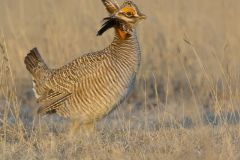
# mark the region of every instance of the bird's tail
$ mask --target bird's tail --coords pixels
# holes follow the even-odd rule
[[[32,74],[33,77],[35,77],[37,72],[45,72],[48,68],[46,64],[42,58],[40,54],[37,49],[38,48],[32,48],[34,49],[30,50],[30,54],[29,52],[25,58],[24,62],[28,71]]]

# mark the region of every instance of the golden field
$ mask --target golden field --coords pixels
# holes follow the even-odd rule
[[[106,17],[107,13],[100,0],[40,0],[0,0],[0,155],[1,159],[129,159],[200,160],[204,159],[209,160],[236,160],[240,159],[240,68],[240,18],[240,0],[234,0],[180,0],[136,0],[140,10],[148,16],[147,20],[139,24],[137,30],[142,52],[142,59],[141,68],[134,90],[129,99],[109,115],[98,123],[96,131],[90,135],[79,135],[71,138],[67,137],[69,121],[56,115],[41,117],[36,116],[37,105],[32,90],[31,76],[26,70],[23,62],[26,55],[32,47],[37,47],[48,65],[52,67],[60,67],[75,58],[89,52],[99,50],[109,45],[113,37],[113,30],[109,31],[100,37],[95,36],[100,27],[102,18]]]

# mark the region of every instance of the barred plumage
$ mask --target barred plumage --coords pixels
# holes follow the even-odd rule
[[[77,120],[79,123],[83,124],[92,122],[104,116],[127,97],[133,86],[139,68],[141,57],[140,49],[136,35],[135,26],[138,21],[146,17],[138,10],[136,5],[132,1],[127,1],[120,7],[116,3],[109,0],[102,0],[107,9],[111,15],[107,18],[105,18],[105,22],[101,30],[101,34],[111,27],[115,28],[115,37],[110,46],[100,51],[87,54],[74,60],[66,65],[57,69],[51,69],[47,67],[36,48],[35,48],[26,56],[25,61],[26,66],[32,75],[35,86],[34,88],[37,95],[37,102],[39,103],[40,107],[38,111],[39,114],[52,113],[57,113],[62,116]]]

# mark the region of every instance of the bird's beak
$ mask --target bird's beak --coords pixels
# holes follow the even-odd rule
[[[147,18],[147,16],[145,14],[141,13],[139,15],[139,19],[143,19],[143,20]]]

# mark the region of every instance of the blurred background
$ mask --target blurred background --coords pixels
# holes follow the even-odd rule
[[[189,128],[203,124],[218,124],[223,116],[228,124],[239,124],[240,86],[240,0],[234,0],[146,0],[134,0],[141,11],[147,15],[147,19],[139,24],[137,28],[142,54],[141,67],[136,86],[129,99],[106,119],[114,119],[108,123],[105,118],[102,124],[117,128],[119,123],[131,121],[131,128],[139,128],[147,124],[151,130],[157,131],[163,126],[175,125]],[[32,47],[37,47],[49,67],[59,67],[86,53],[102,49],[110,44],[113,38],[113,30],[106,32],[103,36],[97,37],[96,34],[101,25],[101,20],[108,15],[100,0],[40,0],[0,0],[0,31],[1,41],[5,41],[8,56],[7,61],[10,65],[12,81],[9,86],[9,75],[2,68],[1,81],[2,89],[0,95],[2,105],[7,103],[6,90],[16,89],[16,100],[20,108],[20,117],[28,123],[32,121],[37,108],[32,90],[31,76],[26,70],[23,62],[26,55]],[[8,89],[4,88],[8,84]]]
[[[146,105],[155,106],[158,98],[158,105],[166,105],[170,103],[177,105],[184,103],[187,106],[186,111],[193,111],[196,109],[195,104],[199,110],[203,107],[214,107],[212,102],[233,100],[239,102],[239,94],[240,54],[240,19],[236,16],[240,14],[240,1],[236,0],[223,1],[215,0],[210,1],[206,0],[184,0],[180,1],[176,0],[150,0],[146,1],[136,0],[140,10],[148,16],[147,20],[138,25],[138,36],[142,51],[142,60],[141,69],[138,79],[138,87],[135,88],[135,92],[131,96],[133,103],[137,101],[142,102],[145,98],[149,103]],[[5,40],[19,98],[23,103],[27,103],[32,96],[30,75],[25,68],[23,61],[26,55],[32,47],[37,47],[45,60],[50,67],[59,67],[63,65],[77,57],[89,52],[99,50],[109,45],[113,38],[113,30],[109,31],[99,38],[95,35],[101,25],[101,21],[107,14],[100,0],[89,1],[69,0],[71,1],[57,0],[43,0],[39,1],[25,0],[0,0],[0,19],[1,33]],[[138,92],[140,88],[145,93]],[[226,109],[227,105],[220,109]]]

